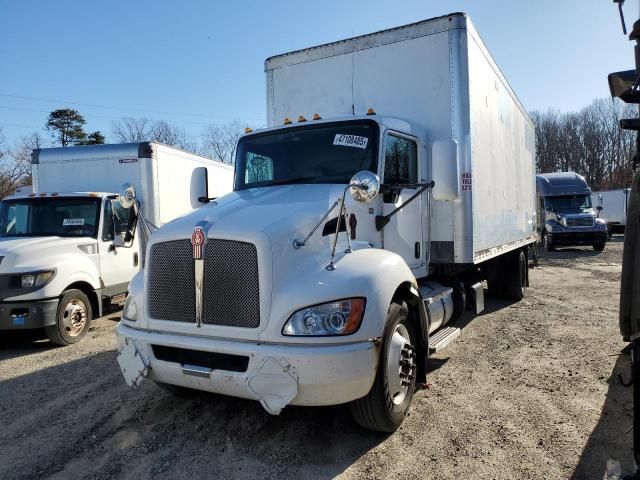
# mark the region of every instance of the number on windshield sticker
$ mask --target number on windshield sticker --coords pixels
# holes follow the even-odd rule
[[[342,146],[354,147],[364,149],[366,149],[368,142],[368,137],[344,134],[336,134],[334,140],[333,145]]]

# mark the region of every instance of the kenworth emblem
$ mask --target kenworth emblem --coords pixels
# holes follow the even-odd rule
[[[202,227],[196,226],[193,231],[191,239],[191,243],[193,247],[193,258],[196,260],[201,260],[202,258],[203,247],[205,239],[204,231]]]
[[[205,228],[209,228],[206,222],[202,222],[195,226],[191,238],[191,243],[193,247],[193,253],[195,277],[195,305],[196,309],[195,314],[197,327],[201,327],[203,323],[204,317],[203,287],[204,281],[204,266],[203,253],[206,240]]]

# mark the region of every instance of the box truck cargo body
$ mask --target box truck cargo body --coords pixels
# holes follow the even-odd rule
[[[161,144],[145,143],[102,145],[34,150],[32,157],[33,190],[7,197],[0,204],[0,330],[18,330],[44,328],[52,341],[63,345],[80,341],[88,329],[92,316],[101,315],[103,304],[123,302],[132,276],[141,268],[145,236],[144,225],[160,226],[202,205],[211,196],[218,196],[231,191],[233,167]],[[118,198],[124,184],[130,185],[139,205],[124,208]]]
[[[614,233],[625,233],[628,206],[630,194],[630,188],[623,189],[597,191],[592,193],[592,204],[595,208],[602,207],[599,211],[598,217],[606,222],[610,236]]]
[[[483,279],[495,295],[520,300],[528,283],[528,249],[535,241],[534,126],[464,13],[451,15],[274,57],[266,61],[268,127],[245,135],[238,142],[233,193],[157,231],[152,238],[145,271],[135,275],[118,330],[119,362],[128,385],[145,380],[259,400],[268,412],[277,414],[287,405],[326,405],[350,403],[356,420],[367,428],[393,432],[407,413],[414,391],[426,383],[428,353],[442,349],[461,332],[456,323],[468,306],[478,313],[484,308]],[[169,271],[181,279],[170,289]]]

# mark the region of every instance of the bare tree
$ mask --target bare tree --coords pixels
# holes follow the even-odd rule
[[[235,156],[238,140],[243,133],[244,127],[240,122],[236,121],[222,125],[209,125],[205,127],[201,135],[201,150],[204,155],[228,164],[233,164],[235,161]]]
[[[42,138],[37,132],[28,137],[23,137],[13,148],[9,148],[6,144],[5,139],[0,129],[0,199],[15,192],[18,187],[31,184],[31,166],[30,161],[33,148],[39,148],[42,144]]]
[[[635,115],[627,105],[617,100],[598,99],[580,111],[561,114],[551,109],[545,112],[531,112],[536,128],[536,159],[539,172],[574,171],[583,175],[593,189],[620,188],[629,182],[631,174],[631,159],[635,149],[633,132],[620,130],[619,119]]]
[[[146,118],[137,118],[125,117],[112,123],[112,134],[118,142],[125,143],[135,143],[149,141],[151,137],[151,131],[153,126],[151,121]]]

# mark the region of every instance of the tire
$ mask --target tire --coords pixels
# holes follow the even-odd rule
[[[385,334],[383,339],[375,381],[370,391],[366,396],[351,403],[350,408],[355,421],[364,428],[371,430],[390,433],[396,431],[407,416],[415,389],[415,378],[417,366],[415,348],[417,337],[414,327],[408,319],[408,310],[406,304],[392,303],[389,308],[386,320]]]
[[[600,252],[604,251],[606,243],[600,243],[598,244],[596,244],[592,245],[594,251]]]
[[[542,243],[544,247],[544,248],[547,252],[551,252],[555,251],[555,248],[552,243],[550,243],[546,232],[545,230],[542,234]]]
[[[504,286],[503,264],[501,256],[488,261],[486,267],[486,277],[489,295],[495,298],[501,298],[503,294]]]
[[[60,300],[56,313],[56,324],[45,328],[45,333],[51,342],[58,345],[65,346],[76,343],[83,339],[89,329],[92,317],[92,310],[91,303],[87,296],[80,290],[72,289],[65,292]]]
[[[525,252],[521,251],[510,252],[505,258],[503,264],[505,268],[505,281],[504,298],[511,300],[520,300],[524,297],[527,283],[528,264]]]

